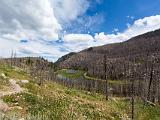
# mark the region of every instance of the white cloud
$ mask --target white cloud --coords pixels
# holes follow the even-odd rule
[[[51,60],[55,61],[59,57],[67,53],[67,52],[78,51],[82,50],[88,47],[95,46],[124,41],[130,38],[146,32],[154,30],[160,28],[160,15],[152,16],[141,19],[135,21],[133,25],[129,25],[127,29],[123,32],[118,32],[115,34],[107,34],[103,32],[95,34],[94,36],[87,34],[68,34],[67,30],[63,38],[62,39],[64,42],[60,44],[56,43],[51,43],[58,39],[59,35],[62,30],[64,26],[63,25],[67,23],[72,24],[72,21],[76,20],[80,23],[82,23],[80,27],[89,27],[93,28],[97,25],[96,21],[103,21],[103,17],[99,16],[90,16],[85,20],[78,18],[83,15],[89,7],[90,3],[86,0],[38,0],[40,1],[34,0],[1,0],[0,7],[0,56],[6,57],[10,57],[12,50],[16,51],[18,56],[42,56]],[[26,43],[19,43],[21,39],[26,39],[29,41]],[[102,0],[97,0],[98,3]],[[89,21],[85,23],[84,21]],[[59,49],[62,48],[62,50]]]
[[[63,52],[59,50],[59,46],[54,45],[50,44],[47,44],[47,43],[43,41],[38,41],[34,40],[29,42],[28,42],[20,45],[17,50],[18,51],[17,54],[19,54],[21,56],[41,56],[48,59],[48,60],[55,61],[58,57],[63,55],[67,53],[65,52]]]
[[[63,47],[65,48],[69,48],[67,49],[71,52],[75,51],[73,52],[77,52],[86,48],[90,47],[90,43],[94,41],[94,39],[91,35],[87,34],[67,34],[62,38],[64,42],[64,43]]]
[[[88,34],[68,34],[64,36],[63,39],[65,42],[87,42],[93,40],[94,40],[92,36]]]
[[[128,38],[128,36],[124,34],[120,34],[114,35],[116,34],[110,34],[106,35],[102,32],[103,33],[96,34],[94,38],[95,38],[95,41],[96,39],[99,44],[97,45],[100,45],[112,43],[120,42],[124,40],[127,40]]]
[[[155,15],[157,16],[144,17],[146,18],[136,20],[133,25],[128,26],[128,28],[123,32],[117,32],[117,34],[106,34],[103,32],[94,34],[96,35],[92,37],[91,35],[87,34],[69,34],[64,36],[63,40],[67,42],[72,42],[71,45],[67,45],[70,49],[75,51],[84,49],[91,46],[97,46],[111,43],[115,43],[124,41],[129,39],[135,36],[151,31],[155,30],[160,28],[160,15]],[[83,44],[80,43],[84,42],[83,43]],[[79,47],[77,46],[80,45]]]
[[[33,56],[37,57],[40,56],[45,58],[51,61],[54,61],[61,56],[67,53],[68,52],[64,51],[63,52],[59,50],[59,46],[46,43],[46,41],[34,40],[29,41],[26,43],[21,43],[13,40],[9,40],[1,38],[0,39],[0,43],[3,43],[1,44],[0,45],[0,57],[10,57],[12,52],[12,51],[16,53],[17,56],[22,57],[29,56]]]
[[[72,44],[74,46],[68,46],[71,48],[75,48],[71,50],[81,50],[91,46],[97,46],[107,44],[120,42],[125,41],[129,39],[138,35],[143,34],[150,31],[153,31],[160,28],[160,15],[155,15],[157,16],[144,17],[146,18],[136,20],[133,25],[131,25],[123,32],[119,32],[116,34],[105,34],[104,32],[98,33],[97,32],[93,38],[89,35],[85,34],[85,36],[81,35],[78,38],[77,36],[79,35],[75,34],[69,35],[70,36],[66,38],[68,39],[64,38],[64,40],[69,41],[70,40],[74,41],[74,45]],[[84,45],[83,43],[79,48],[78,46],[80,41],[86,41]],[[89,38],[85,37],[88,36]],[[75,46],[77,47],[74,47]]]
[[[62,51],[60,50],[60,46],[56,45],[48,44],[49,41],[53,41],[58,40],[58,35],[62,29],[62,24],[59,23],[64,22],[70,22],[77,19],[80,16],[85,13],[88,7],[89,7],[89,3],[88,0],[38,0],[40,1],[34,0],[1,0],[0,9],[0,56],[6,57],[10,57],[11,52],[12,50],[16,51],[18,56],[43,56],[50,59],[54,60],[60,56],[65,54],[66,52],[67,51]],[[23,39],[27,39],[29,41],[26,43],[21,43],[19,42]]]
[[[71,21],[76,20],[77,18],[85,13],[89,6],[89,4],[88,0],[53,0],[53,7],[55,11],[55,14],[58,19],[61,23],[67,23]]]
[[[46,42],[54,39],[57,40],[58,38],[58,34],[61,29],[61,26],[55,16],[51,1],[49,0],[38,0],[40,1],[34,0],[1,0],[0,7],[0,56],[6,57],[10,57],[11,55],[12,50],[16,51],[18,56],[29,56],[27,55],[34,56],[43,56],[47,57],[52,55],[52,57],[58,57],[58,55],[63,55],[61,54],[63,53],[59,52],[57,48],[53,46],[47,45],[45,43],[41,43],[41,39],[46,40]],[[30,41],[29,42],[24,44],[20,43],[21,38],[22,39],[26,39]]]
[[[126,16],[127,18],[133,20],[134,18],[134,16],[128,16],[130,15]]]
[[[106,36],[103,32],[95,35],[95,39],[101,44],[105,44],[112,43],[121,42],[129,39],[138,35],[143,34],[150,31],[153,31],[160,28],[160,15],[154,15],[156,16],[144,17],[146,18],[136,20],[133,25],[129,25],[127,29],[123,32],[115,34],[106,34]]]
[[[155,30],[160,28],[160,15],[156,15],[154,16],[144,17],[146,18],[136,20],[133,25],[129,26],[129,27],[123,34],[127,35],[129,39],[130,38],[136,36],[140,34],[141,34],[151,31]]]
[[[60,29],[61,31],[61,25],[60,25],[55,17],[53,9],[49,0],[38,0],[40,1],[34,0],[1,0],[0,9],[0,34],[5,35],[5,36],[10,34],[10,36],[15,36],[16,40],[19,38],[20,39],[28,37],[36,37],[40,35],[42,37],[50,39],[58,39],[58,33]],[[18,36],[20,32],[22,36]]]
[[[13,50],[15,50],[19,45],[19,43],[17,41],[11,40],[0,38],[0,57],[10,57]]]

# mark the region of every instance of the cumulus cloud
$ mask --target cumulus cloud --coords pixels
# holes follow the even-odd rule
[[[96,34],[95,37],[94,37],[97,42],[99,42],[98,46],[99,45],[100,45],[112,43],[120,42],[128,39],[128,36],[122,33],[117,34],[115,35],[116,34],[111,34],[105,35],[103,31],[102,33]]]
[[[97,33],[94,38],[98,41],[99,41],[99,44],[105,44],[112,43],[121,42],[129,39],[138,35],[143,34],[150,31],[153,31],[160,28],[160,15],[154,15],[156,16],[144,17],[146,18],[136,20],[133,25],[128,26],[128,27],[124,32],[120,32],[116,34],[104,34],[103,32],[101,33]]]
[[[50,39],[58,39],[58,33],[60,29],[61,31],[61,25],[60,25],[55,17],[53,9],[49,0],[39,0],[37,3],[37,0],[12,0],[1,0],[0,9],[0,34],[3,35],[7,36],[8,35],[13,37],[13,34],[15,37],[17,41],[18,37],[19,39],[29,37],[36,37],[40,35],[42,37]]]
[[[86,48],[90,47],[90,42],[93,42],[94,40],[94,39],[91,35],[87,34],[67,34],[66,36],[65,34],[63,38],[62,38],[64,42],[63,46],[64,48],[68,48],[69,53],[70,52],[75,51],[73,52],[77,52]]]
[[[69,34],[64,36],[63,40],[67,42],[82,42],[82,41],[86,43],[86,45],[83,45],[83,49],[91,45],[95,46],[99,45],[103,45],[105,44],[121,42],[129,39],[135,36],[151,31],[155,30],[160,28],[160,15],[155,15],[157,16],[144,17],[146,18],[136,20],[133,25],[131,25],[123,32],[118,32],[118,30],[115,31],[118,33],[114,34],[106,34],[103,32],[94,34],[96,35],[94,36],[92,36],[88,34]]]
[[[0,48],[0,56],[7,57],[9,57],[12,51],[12,50],[16,51],[18,56],[42,56],[46,58],[54,60],[60,56],[65,54],[69,49],[65,51],[65,49],[62,50],[62,46],[59,46],[59,44],[53,44],[55,45],[48,43],[50,42],[58,40],[60,32],[62,29],[62,23],[67,23],[77,19],[77,18],[85,13],[89,6],[89,4],[88,0],[41,0],[37,1],[37,0],[1,0],[0,9],[0,43],[1,41]],[[91,38],[91,36],[87,35],[86,38],[83,38],[82,35],[76,35],[77,39],[86,39]],[[28,41],[24,42],[21,42],[23,39]],[[67,36],[66,39],[70,37],[72,40],[71,36]]]
[[[60,51],[59,49],[59,45],[55,44],[54,45],[52,44],[47,43],[43,41],[39,41],[33,40],[35,41],[31,41],[20,45],[17,50],[17,54],[20,56],[41,56],[48,59],[48,60],[53,61],[54,61],[61,56],[67,53],[68,52]]]
[[[103,32],[93,35],[87,34],[82,34],[81,31],[75,34],[71,34],[66,30],[64,37],[61,32],[66,24],[72,25],[73,21],[78,21],[74,23],[79,23],[79,27],[75,29],[80,29],[83,27],[88,28],[92,28],[89,30],[93,31],[94,27],[101,22],[103,22],[103,15],[89,16],[85,16],[84,14],[90,6],[89,0],[38,0],[40,1],[34,0],[1,0],[0,9],[0,56],[6,57],[10,57],[12,50],[16,51],[18,56],[41,56],[46,58],[54,62],[59,57],[69,52],[76,51],[76,52],[84,49],[88,47],[102,45],[110,43],[121,42],[127,40],[132,37],[136,36],[140,34],[160,28],[160,15],[151,16],[140,19],[135,21],[132,25],[128,25],[128,28],[123,32],[119,32],[116,30],[116,34],[107,34]],[[96,0],[99,4],[103,0]],[[24,40],[26,42],[20,42]],[[86,23],[83,21],[88,21]],[[59,41],[59,36],[61,38]]]
[[[86,13],[88,9],[94,9],[94,7],[98,4],[100,4],[104,1],[102,0],[92,0],[94,1],[88,0],[52,0],[53,2],[53,8],[55,12],[55,15],[59,22],[62,24],[63,30],[65,30],[69,33],[77,33],[75,34],[82,33],[86,33],[86,31],[90,31],[95,32],[93,31],[99,30],[99,26],[105,21],[104,18],[104,14],[102,13],[88,14],[84,14]],[[98,21],[100,22],[97,22]]]
[[[136,20],[133,25],[130,25],[127,30],[124,31],[126,32],[122,33],[127,36],[129,37],[127,38],[130,38],[138,35],[141,34],[151,31],[153,31],[160,28],[160,15],[156,15],[154,16],[144,17],[146,18]]]
[[[62,54],[55,46],[47,45],[46,42],[52,40],[56,40],[58,39],[58,35],[61,29],[61,26],[59,22],[55,16],[55,12],[52,6],[52,2],[49,0],[26,0],[1,0],[0,9],[0,56],[5,57],[10,57],[13,50],[16,51],[17,55],[20,56],[44,56],[48,58],[52,56],[52,60]],[[20,42],[23,38],[29,40],[27,43],[23,44]],[[43,41],[44,43],[41,42]]]
[[[93,40],[94,40],[92,36],[88,34],[68,34],[64,36],[63,39],[65,42],[87,42]]]
[[[19,45],[19,43],[13,40],[12,41],[7,39],[4,39],[0,37],[0,57],[10,57],[13,50],[16,49]]]
[[[90,32],[95,33],[93,32],[100,31],[101,27],[101,24],[102,26],[105,20],[105,17],[103,13],[97,13],[92,15],[84,14],[84,15],[77,18],[77,19],[66,24],[63,24],[63,28],[66,32],[67,30],[67,33],[74,33],[78,34]],[[89,5],[92,6],[92,4]]]
[[[53,7],[55,11],[55,14],[58,20],[62,23],[67,23],[71,21],[76,20],[77,18],[85,13],[89,6],[89,4],[88,0],[53,0]]]

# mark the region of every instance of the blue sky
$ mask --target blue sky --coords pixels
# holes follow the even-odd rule
[[[154,3],[153,0],[105,0],[108,1],[108,5],[107,3],[102,5],[102,8],[104,8],[104,11],[107,11],[105,15],[105,20],[106,20],[104,24],[105,27],[102,28],[104,31],[109,32],[115,28],[117,28],[121,31],[122,31],[127,28],[126,23],[128,23],[133,24],[134,20],[135,20],[146,17],[146,16],[150,16],[155,15],[160,13],[160,7],[158,7],[158,4],[160,4],[160,1],[158,0],[154,0]],[[127,18],[127,16],[129,17],[129,16],[134,18]]]
[[[9,57],[12,51],[14,51],[18,57],[31,56],[41,56],[51,61],[56,61],[60,57],[70,52],[77,52],[92,46],[97,46],[112,43],[121,42],[127,40],[132,37],[160,28],[160,0],[39,0],[37,3],[37,0],[20,0],[22,1],[16,0],[11,1],[9,0],[1,0],[0,9],[0,57]]]
[[[101,0],[100,4],[95,1],[97,0],[89,0],[92,1],[91,4],[91,5],[84,15],[82,16],[94,16],[99,15],[104,18],[103,19],[102,21],[101,19],[99,24],[95,26],[97,27],[91,26],[92,27],[93,27],[92,31],[90,31],[91,28],[84,29],[84,25],[83,28],[81,31],[82,33],[86,33],[89,31],[94,34],[96,32],[102,32],[111,33],[115,30],[113,29],[117,29],[122,32],[123,31],[127,28],[127,23],[132,24],[135,20],[149,16],[160,14],[160,9],[159,4],[160,6],[160,0],[119,0]],[[79,29],[75,28],[74,29],[72,25],[69,29],[66,29],[66,31],[75,33],[79,32]],[[71,24],[77,24],[77,21],[75,21]],[[95,21],[98,22],[99,22],[99,21]]]

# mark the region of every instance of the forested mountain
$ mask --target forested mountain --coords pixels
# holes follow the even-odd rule
[[[147,61],[151,60],[151,56],[154,57],[159,58],[160,48],[160,30],[156,30],[130,39],[130,40],[124,42],[112,44],[96,47],[91,47],[71,56],[66,59],[61,58],[60,57],[61,61],[58,61],[60,69],[61,68],[72,68],[83,69],[87,70],[89,75],[97,76],[102,78],[104,77],[104,59],[106,59],[106,63],[105,64],[109,64],[108,67],[110,67],[108,75],[113,79],[119,79],[119,78],[124,76],[126,68],[124,65],[127,65],[126,62],[132,62],[133,64],[133,61],[138,64],[144,64],[146,60]]]
[[[121,95],[127,96],[128,92],[130,95],[131,93],[127,91],[131,91],[133,96],[134,95],[138,96],[145,100],[148,100],[153,102],[158,101],[160,101],[160,88],[159,90],[160,82],[160,29],[155,31],[154,31],[132,38],[127,41],[119,43],[111,44],[106,45],[97,47],[92,47],[84,50],[74,55],[73,55],[67,59],[64,59],[64,61],[59,62],[59,68],[64,68],[81,69],[87,71],[87,76],[92,77],[96,79],[102,79],[108,81],[108,80],[119,81],[123,82],[127,81],[126,85],[128,84],[129,86],[122,87],[117,91],[121,91]],[[106,90],[108,91],[108,86],[106,86]],[[129,83],[133,83],[130,87]],[[106,95],[108,96],[108,94],[106,91]],[[106,85],[108,84],[106,81]]]
[[[68,59],[77,53],[73,52],[72,52],[70,53],[65,55],[58,59],[55,63],[55,65],[59,66],[60,63]]]

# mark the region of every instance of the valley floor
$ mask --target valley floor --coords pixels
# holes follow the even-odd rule
[[[38,85],[36,81],[23,71],[7,66],[0,66],[0,76],[1,74],[0,81],[1,82],[0,89],[1,93],[5,93],[11,90],[12,94],[1,95],[1,102],[7,106],[13,109],[0,110],[0,120],[40,120],[65,120],[63,119],[70,120],[130,120],[131,116],[131,107],[129,99],[124,98],[112,97],[107,101],[105,100],[105,96],[97,93],[80,90],[69,88],[63,86],[53,82],[45,81],[42,85]],[[154,107],[149,105],[145,105],[137,99],[135,105],[135,120],[159,120],[160,116],[160,108],[158,105]]]

